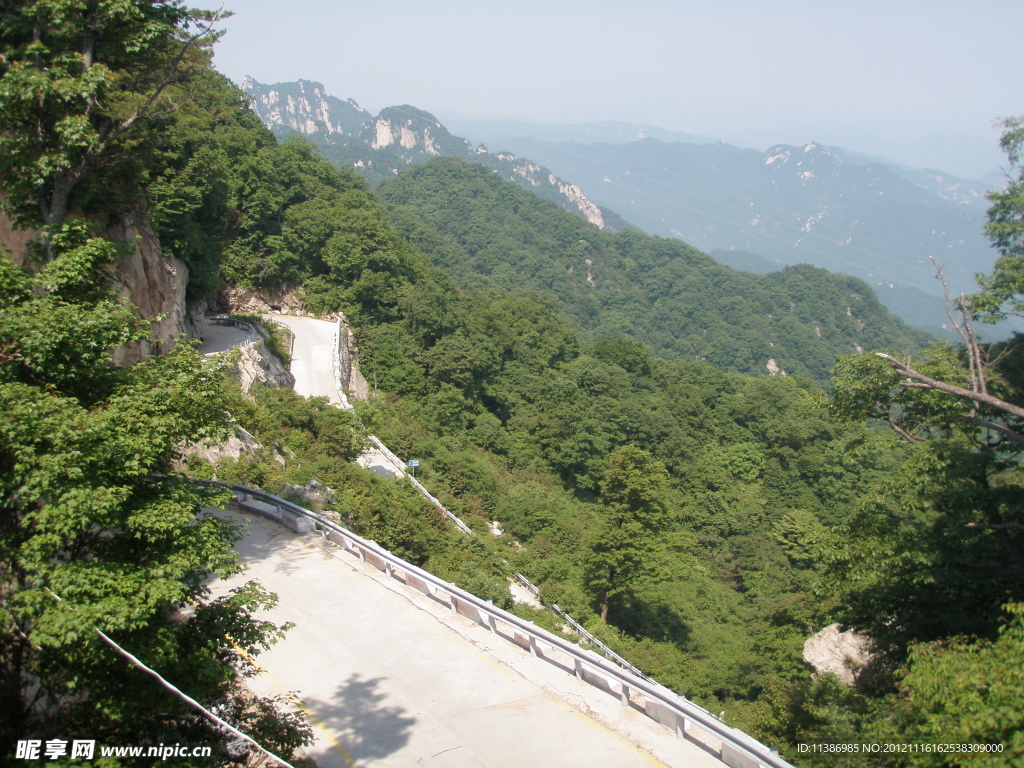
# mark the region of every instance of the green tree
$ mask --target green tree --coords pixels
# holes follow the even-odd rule
[[[208,49],[218,35],[211,29],[218,16],[186,7],[177,1],[139,0],[33,0],[5,4],[0,16],[0,178],[8,198],[6,205],[17,221],[24,226],[52,225],[64,220],[74,193],[88,187],[110,194],[119,181],[139,176],[135,149],[145,128],[156,118],[167,115],[190,97],[188,84],[209,65]]]
[[[980,295],[951,302],[950,315],[964,342],[960,349],[937,345],[915,359],[885,352],[841,358],[834,372],[836,391],[830,407],[837,414],[849,418],[885,420],[911,447],[904,471],[880,490],[851,523],[860,534],[860,543],[846,545],[833,571],[841,580],[843,568],[861,573],[856,623],[871,628],[880,642],[901,657],[910,643],[956,634],[992,635],[1003,604],[1024,598],[1020,584],[1024,569],[1024,512],[1019,501],[1023,479],[1018,461],[1024,446],[1024,412],[1016,365],[1008,365],[1020,345],[1018,338],[1000,347],[981,344],[972,323],[983,314],[992,319],[1014,311],[1022,285],[1012,277],[1024,262],[1023,183],[1021,176],[1003,191],[993,194],[987,230],[1002,254],[992,278],[983,279]],[[1018,163],[1023,135],[1018,121],[1009,121],[1002,141],[1012,163]],[[956,595],[959,609],[934,611]],[[879,545],[867,556],[868,540]]]
[[[962,765],[995,767],[1019,764],[1024,758],[1024,712],[1020,705],[1024,695],[1024,605],[1018,603],[1006,606],[1004,621],[995,640],[960,637],[948,641],[917,646],[912,651],[908,668],[900,681],[910,706],[894,706],[889,714],[888,733],[895,721],[900,732],[908,741],[998,745],[1001,751],[945,756],[936,753],[921,755],[914,763],[921,766]]]
[[[979,276],[979,282],[983,290],[978,296],[972,297],[973,308],[989,314],[990,319],[995,320],[1009,313],[1020,316],[1024,311],[1024,304],[1021,299],[1024,294],[1024,162],[1024,117],[1015,117],[1004,120],[1004,131],[1000,143],[1011,165],[1008,185],[1002,190],[990,193],[988,198],[992,204],[988,213],[988,222],[985,229],[987,235],[1001,254],[991,276]]]
[[[622,446],[612,453],[601,486],[602,519],[587,565],[589,574],[588,585],[599,602],[601,619],[607,621],[613,596],[627,591],[634,580],[648,570],[652,561],[653,537],[668,523],[669,513],[666,497],[668,474],[663,464],[653,459],[649,453],[634,446]]]
[[[75,220],[52,229],[53,260],[35,276],[0,257],[0,463],[0,754],[13,754],[15,740],[87,732],[104,744],[153,744],[209,738],[208,726],[197,712],[127,665],[94,632],[100,629],[207,706],[218,705],[239,723],[262,722],[268,746],[288,751],[303,742],[305,730],[267,701],[247,701],[237,691],[235,667],[253,674],[251,656],[279,638],[282,628],[252,619],[251,612],[272,605],[274,598],[254,583],[225,598],[209,601],[208,579],[237,572],[241,566],[231,548],[239,533],[233,526],[203,510],[224,500],[173,474],[181,443],[223,435],[224,417],[217,375],[187,343],[130,367],[115,367],[109,351],[129,341],[148,338],[147,324],[100,282],[119,249],[109,242],[88,237],[88,224]]]
[[[950,302],[950,316],[964,343],[960,348],[936,346],[914,358],[886,352],[840,358],[834,372],[835,393],[830,407],[838,416],[886,421],[905,443],[903,467],[886,481],[866,491],[857,515],[836,529],[839,537],[821,549],[832,585],[842,597],[845,622],[870,632],[880,653],[881,691],[890,694],[871,708],[876,714],[864,726],[864,739],[897,728],[909,741],[1000,743],[1009,751],[992,757],[971,755],[970,764],[1005,764],[1021,755],[1019,707],[1007,703],[1019,695],[1020,605],[1024,598],[1024,508],[1021,503],[1024,480],[1019,459],[1024,448],[1024,414],[1019,363],[1020,338],[995,346],[981,343],[972,323],[1020,313],[1024,256],[1024,178],[1019,164],[1024,136],[1019,119],[1007,120],[1002,143],[1018,173],[1005,190],[990,194],[988,234],[1002,254],[991,277],[980,279],[981,293]],[[932,765],[960,764],[960,758],[926,753],[903,758],[899,764]]]

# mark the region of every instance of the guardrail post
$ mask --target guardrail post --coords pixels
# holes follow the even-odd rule
[[[581,628],[581,633],[622,665],[622,669],[603,659],[536,626],[459,590],[454,583],[446,582],[394,556],[321,516],[261,491],[230,483],[191,480],[202,487],[210,484],[234,489],[237,499],[257,498],[275,506],[279,514],[285,509],[314,521],[330,531],[328,539],[357,554],[363,564],[372,556],[388,574],[404,573],[408,583],[441,601],[439,593],[447,595],[453,615],[459,613],[460,601],[467,617],[472,617],[467,609],[476,608],[478,622],[483,625],[485,615],[492,631],[497,631],[496,622],[498,618],[512,629],[510,640],[521,648],[525,638],[532,656],[542,658],[539,640],[543,638],[547,648],[564,652],[573,658],[575,677],[614,694],[614,683],[620,684],[620,702],[623,707],[632,706],[631,693],[640,693],[644,698],[644,710],[648,717],[675,731],[677,738],[683,738],[694,725],[721,739],[720,759],[727,765],[738,768],[794,768],[779,756],[777,751],[727,727],[713,714],[656,684]],[[579,625],[553,606],[574,628]],[[550,651],[546,660],[552,660]]]

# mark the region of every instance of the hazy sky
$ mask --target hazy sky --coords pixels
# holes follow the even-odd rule
[[[237,82],[248,74],[264,84],[305,78],[322,82],[332,95],[353,99],[375,113],[384,106],[406,103],[434,112],[457,112],[480,119],[510,117],[550,122],[622,120],[722,138],[762,148],[779,140],[796,145],[813,139],[861,151],[899,153],[899,148],[933,134],[971,138],[982,153],[988,145],[993,167],[999,164],[995,118],[1024,112],[1024,50],[1016,35],[1023,16],[1021,0],[884,0],[814,0],[634,0],[630,3],[607,0],[471,0],[397,0],[351,3],[310,0],[224,0],[235,16],[224,24],[227,34],[216,50],[217,68]]]

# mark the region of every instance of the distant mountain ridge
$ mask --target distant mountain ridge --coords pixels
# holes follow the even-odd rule
[[[280,139],[296,132],[309,138],[333,164],[353,167],[375,186],[409,168],[443,155],[475,162],[604,229],[617,230],[636,226],[651,234],[678,238],[706,252],[723,254],[742,251],[765,259],[754,271],[805,263],[858,277],[874,287],[883,303],[913,325],[941,335],[948,320],[931,257],[941,263],[954,293],[973,291],[973,275],[990,270],[995,256],[983,234],[986,185],[934,170],[920,170],[812,142],[803,146],[777,145],[760,152],[653,127],[611,121],[574,125],[536,125],[519,120],[494,123],[506,132],[497,152],[453,134],[433,114],[409,105],[386,107],[376,117],[354,102],[329,95],[320,83],[303,80],[266,86],[248,78],[241,84],[258,116]],[[513,135],[533,127],[544,139]],[[560,138],[578,134],[591,144]],[[455,122],[471,129],[486,122]]]
[[[857,276],[875,287],[882,302],[915,325],[934,329],[947,322],[941,291],[930,256],[942,264],[954,293],[974,291],[973,275],[991,270],[995,254],[982,234],[986,206],[984,185],[937,172],[902,168],[813,143],[801,147],[776,145],[761,153],[720,143],[702,145],[646,139],[617,145],[551,142],[522,138],[508,144],[517,154],[533,157],[580,186],[596,203],[612,208],[649,233],[680,238],[702,250],[746,251],[780,265],[805,263]]]
[[[764,276],[731,270],[677,239],[656,237],[636,231],[604,232],[520,189],[479,165],[453,158],[436,158],[382,184],[377,193],[401,231],[463,288],[504,291],[537,291],[557,297],[561,311],[587,341],[624,337],[643,343],[664,359],[704,359],[723,369],[751,374],[800,374],[824,384],[837,355],[884,347],[909,351],[927,345],[932,337],[909,327],[881,306],[872,288],[859,279],[807,266],[791,266]]]
[[[352,166],[375,185],[410,167],[440,156],[451,156],[480,163],[501,174],[505,178],[583,217],[600,228],[614,230],[628,226],[617,215],[593,203],[576,185],[562,181],[545,167],[507,152],[492,154],[482,144],[475,147],[467,140],[453,135],[430,113],[409,105],[386,107],[375,117],[351,99],[343,100],[328,94],[322,84],[305,80],[267,85],[246,77],[240,87],[251,99],[251,107],[260,118],[280,139],[292,134],[301,134],[317,145],[325,157],[335,164]]]

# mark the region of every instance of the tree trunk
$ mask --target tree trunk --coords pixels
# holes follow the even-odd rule
[[[63,222],[67,215],[70,196],[78,180],[78,175],[68,172],[56,174],[51,193],[48,200],[41,205],[44,225],[49,226]]]

